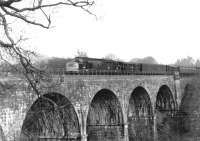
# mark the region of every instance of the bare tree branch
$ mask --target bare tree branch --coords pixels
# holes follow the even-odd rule
[[[95,15],[86,8],[89,7],[93,5],[94,3],[94,1],[91,1],[91,2],[87,0],[79,1],[74,1],[76,2],[69,0],[64,1],[66,2],[58,2],[47,4],[43,4],[43,0],[39,0],[36,5],[35,3],[37,2],[33,1],[33,5],[30,7],[18,8],[11,5],[17,2],[21,2],[24,0],[9,0],[7,1],[0,1],[0,6],[2,11],[3,10],[4,11],[6,15],[17,18],[27,23],[34,25],[40,26],[44,28],[49,28],[51,24],[50,16],[46,16],[48,15],[41,9],[46,8],[55,7],[57,6],[64,5],[77,7],[82,9],[88,13],[93,15]],[[28,11],[28,12],[32,11],[31,12],[39,11],[37,10],[41,10],[41,14],[46,18],[47,24],[42,23],[40,22],[36,22],[36,21],[32,19],[32,20],[27,18],[23,13]]]
[[[17,36],[20,38],[16,39],[15,39],[12,31],[14,31],[17,29],[12,28],[11,24],[16,24],[11,21],[12,20],[21,21],[30,25],[37,26],[44,28],[49,29],[51,25],[51,15],[48,11],[47,13],[49,7],[50,8],[60,6],[71,6],[79,8],[85,11],[90,14],[95,15],[91,12],[90,12],[88,8],[94,4],[94,1],[84,0],[72,1],[74,0],[51,0],[47,2],[47,0],[30,0],[29,4],[27,5],[25,0],[0,0],[0,29],[4,30],[0,32],[0,36],[2,36],[5,38],[0,38],[0,57],[1,61],[5,61],[9,63],[10,58],[15,60],[19,62],[22,68],[20,68],[21,70],[16,69],[17,71],[21,71],[21,72],[24,76],[38,97],[43,97],[38,88],[38,83],[41,83],[38,81],[44,81],[47,77],[44,71],[41,70],[35,67],[32,62],[32,56],[35,56],[35,52],[23,48],[18,44],[26,39],[21,35]],[[31,14],[35,14],[37,11],[37,16],[31,17]],[[8,56],[8,60],[4,55]],[[52,100],[51,102],[55,105],[56,105]],[[41,17],[44,20],[40,20]]]

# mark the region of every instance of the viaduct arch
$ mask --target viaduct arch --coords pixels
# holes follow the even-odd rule
[[[153,111],[151,101],[149,96],[147,92],[143,87],[139,86],[140,87],[136,87],[132,93],[131,96],[129,100],[128,113],[128,125],[129,141],[142,140],[149,141],[153,140]]]
[[[122,137],[123,139],[124,134],[123,123],[124,123],[122,109],[119,101],[116,95],[110,90],[106,89],[101,89],[94,97],[90,105],[88,114],[87,119],[87,131],[88,141],[92,141],[97,140],[95,141],[107,140],[111,140],[120,141]]]
[[[21,131],[20,140],[27,141],[38,138],[38,140],[55,139],[69,139],[80,140],[80,132],[79,121],[77,115],[73,106],[69,100],[64,96],[60,94],[56,93],[48,93],[39,98],[33,103],[31,107],[27,113],[24,121],[22,127]]]
[[[162,85],[159,89],[156,97],[155,112],[157,117],[156,118],[156,123],[158,139],[160,141],[164,141],[162,140],[168,141],[172,140],[174,138],[173,131],[173,127],[172,127],[174,123],[174,117],[173,117],[176,111],[176,105],[177,105],[172,93],[170,89],[167,85]]]

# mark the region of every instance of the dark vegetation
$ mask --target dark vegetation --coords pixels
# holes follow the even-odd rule
[[[181,136],[182,140],[189,138],[191,141],[198,140],[199,140],[200,134],[200,119],[199,121],[200,113],[200,108],[199,104],[200,100],[200,76],[198,75],[193,78],[190,83],[186,85],[182,99],[179,111],[178,119],[179,123],[179,132]]]

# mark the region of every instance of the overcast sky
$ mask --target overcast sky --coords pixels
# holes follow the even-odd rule
[[[196,59],[200,58],[200,0],[98,0],[91,10],[98,17],[97,21],[94,17],[79,9],[71,7],[63,7],[59,9],[55,9],[52,19],[55,27],[49,30],[45,30],[38,28],[28,31],[31,32],[31,46],[34,46],[38,52],[47,56],[72,57],[76,54],[77,50],[81,50],[87,52],[88,56],[100,58],[110,53],[114,54],[123,60],[128,61],[133,58],[138,58],[148,56],[153,56],[159,63],[163,63],[165,64],[175,62],[176,59],[191,56]]]

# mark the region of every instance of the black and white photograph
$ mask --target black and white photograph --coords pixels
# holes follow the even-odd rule
[[[200,141],[200,0],[195,0],[69,0],[0,0],[0,141]]]

